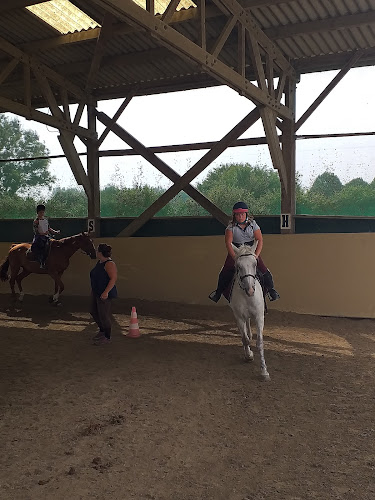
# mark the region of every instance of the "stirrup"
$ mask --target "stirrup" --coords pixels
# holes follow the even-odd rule
[[[212,292],[211,293],[211,294],[207,297],[211,300],[216,303],[219,301],[220,297],[220,294],[218,297],[217,292],[216,290]]]
[[[273,288],[268,291],[268,296],[270,301],[275,301],[281,298],[278,292]]]

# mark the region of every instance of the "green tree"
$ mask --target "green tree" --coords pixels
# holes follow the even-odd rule
[[[48,170],[49,160],[27,160],[16,162],[0,162],[0,194],[8,194],[10,195],[27,193],[29,188],[40,186],[51,186],[55,179]],[[0,160],[6,160],[10,158],[18,158],[46,156],[49,152],[45,145],[41,143],[36,132],[29,130],[23,129],[19,121],[0,114]]]
[[[245,163],[234,164],[225,164],[213,169],[201,183],[197,186],[200,191],[225,212],[230,215],[234,202],[241,200],[248,203],[252,213],[261,214],[280,214],[280,182],[278,174],[275,170],[259,165],[255,166]]]
[[[341,190],[343,186],[339,178],[331,172],[327,171],[317,177],[314,182],[309,192],[314,195],[320,195],[324,196],[329,197],[335,194]]]
[[[83,190],[75,188],[56,188],[53,192],[51,197],[46,202],[48,209],[48,215],[55,217],[64,217],[68,218],[77,217],[87,217],[87,197]]]
[[[353,179],[344,185],[346,186],[344,187],[356,187],[363,188],[369,185],[368,184],[368,183],[361,178],[357,178]]]

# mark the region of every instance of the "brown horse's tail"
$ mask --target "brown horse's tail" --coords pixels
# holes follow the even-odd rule
[[[9,262],[9,258],[7,258],[0,268],[0,277],[1,281],[6,281],[9,279],[8,274]]]

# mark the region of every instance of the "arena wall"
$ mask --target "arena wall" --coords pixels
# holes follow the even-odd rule
[[[375,318],[374,267],[375,233],[362,234],[305,234],[283,235],[269,234],[264,236],[263,259],[273,273],[278,290],[283,298],[269,306],[278,310],[317,315],[371,318]],[[118,289],[121,297],[206,305],[212,304],[206,296],[215,288],[218,273],[225,257],[223,236],[111,238],[104,239],[113,246],[113,256],[119,271]],[[64,276],[65,294],[85,296],[90,293],[89,272],[94,263],[85,254],[77,253],[71,260],[71,264]],[[51,294],[54,285],[48,276],[30,275],[24,282],[24,292],[32,294]],[[0,243],[0,253],[5,256],[11,243]],[[0,283],[0,293],[9,293],[9,283]],[[221,298],[220,305],[225,306],[227,302]]]

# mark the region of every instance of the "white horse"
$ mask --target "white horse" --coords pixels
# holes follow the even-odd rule
[[[264,301],[262,289],[259,282],[256,278],[257,260],[255,254],[256,244],[251,247],[244,245],[238,248],[232,245],[235,255],[235,262],[236,270],[234,283],[230,302],[230,306],[234,314],[238,328],[242,336],[242,340],[246,361],[252,361],[254,356],[250,346],[252,335],[250,324],[250,318],[254,320],[257,334],[257,341],[256,345],[260,355],[261,369],[261,377],[269,382],[270,378],[265,361],[264,354],[263,336],[264,320]]]

